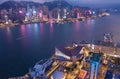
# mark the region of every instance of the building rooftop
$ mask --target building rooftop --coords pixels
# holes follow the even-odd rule
[[[82,69],[81,69],[79,74],[79,78],[82,79],[84,79],[87,73],[87,71]]]
[[[93,53],[90,59],[90,61],[100,62],[101,56],[101,54],[99,53]]]
[[[72,47],[68,47],[58,46],[56,48],[58,49],[64,54],[70,57],[75,56],[80,57],[81,56],[80,53],[81,49],[82,51],[83,46]]]
[[[52,79],[64,79],[65,75],[64,73],[59,71],[55,71],[52,75],[52,77],[51,75]]]

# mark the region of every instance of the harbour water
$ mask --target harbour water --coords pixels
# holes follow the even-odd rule
[[[28,72],[28,68],[31,67],[38,61],[45,58],[49,58],[54,52],[54,50],[55,46],[60,45],[68,45],[72,43],[74,41],[80,41],[85,40],[89,41],[96,40],[102,40],[103,38],[104,33],[112,33],[114,37],[114,41],[119,43],[120,39],[120,13],[115,13],[113,14],[110,15],[112,16],[99,18],[92,20],[81,21],[77,21],[74,23],[57,24],[43,23],[37,23],[33,24],[23,25],[18,26],[9,28],[10,27],[3,28],[5,29],[0,29],[0,78],[4,78],[16,76],[20,76]]]

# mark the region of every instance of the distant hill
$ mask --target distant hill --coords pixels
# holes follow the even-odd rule
[[[22,7],[27,7],[28,3],[30,7],[34,6],[37,7],[41,5],[45,5],[48,6],[49,10],[53,10],[52,9],[57,7],[58,5],[58,1],[46,2],[42,4],[40,3],[29,1],[7,1],[3,3],[0,5],[0,8],[4,9],[8,9],[12,7],[12,8],[16,8],[17,6],[17,8]],[[69,9],[73,7],[68,3],[65,1],[61,1],[61,6],[64,7],[68,7]]]
[[[49,10],[53,10],[51,9],[58,7],[58,3],[60,2],[57,1],[54,1],[50,2],[46,2],[42,5],[44,5],[48,6]],[[72,5],[71,5],[65,1],[63,0],[61,2],[61,8],[66,7],[69,9],[73,8],[72,7]]]
[[[1,8],[5,9],[3,8],[7,9],[11,8],[12,6],[12,8],[19,7],[27,7],[28,3],[30,7],[34,6],[37,7],[41,5],[43,4],[41,4],[36,2],[28,1],[7,1],[3,3],[0,5],[0,9]]]

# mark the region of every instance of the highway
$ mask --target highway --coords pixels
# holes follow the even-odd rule
[[[60,65],[59,64],[51,68],[47,74],[47,77],[49,77],[54,71],[58,69]]]

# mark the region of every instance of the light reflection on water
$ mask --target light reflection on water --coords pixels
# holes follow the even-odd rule
[[[21,34],[19,38],[22,38],[17,40],[22,40],[21,43],[22,41],[22,45],[24,48],[27,47],[28,43],[28,40],[26,40],[28,36],[26,36],[27,31],[26,30],[26,26],[25,25],[21,25],[21,29],[20,27],[21,33],[20,31]]]
[[[53,23],[50,23],[50,31],[52,34],[53,30]]]
[[[12,41],[12,35],[10,27],[7,27],[6,30],[7,40],[10,44]]]
[[[44,27],[43,23],[40,23],[40,32],[43,33],[44,31],[43,27]]]
[[[21,75],[25,74],[28,70],[29,67],[33,66],[34,63],[43,58],[47,58],[51,56],[54,52],[54,49],[56,45],[62,45],[71,44],[71,42],[75,41],[79,41],[86,40],[90,41],[93,39],[103,39],[103,34],[108,32],[113,33],[114,37],[115,37],[114,41],[119,41],[120,39],[120,30],[119,32],[120,26],[120,14],[114,14],[116,15],[112,15],[109,17],[104,17],[99,19],[83,21],[82,22],[76,21],[75,23],[57,24],[48,23],[48,24],[41,23],[37,23],[33,24],[23,25],[16,27],[11,28],[7,27],[6,29],[0,29],[0,62],[2,62],[2,65],[0,65],[0,77],[5,76],[10,76]],[[7,62],[7,66],[6,64]]]

